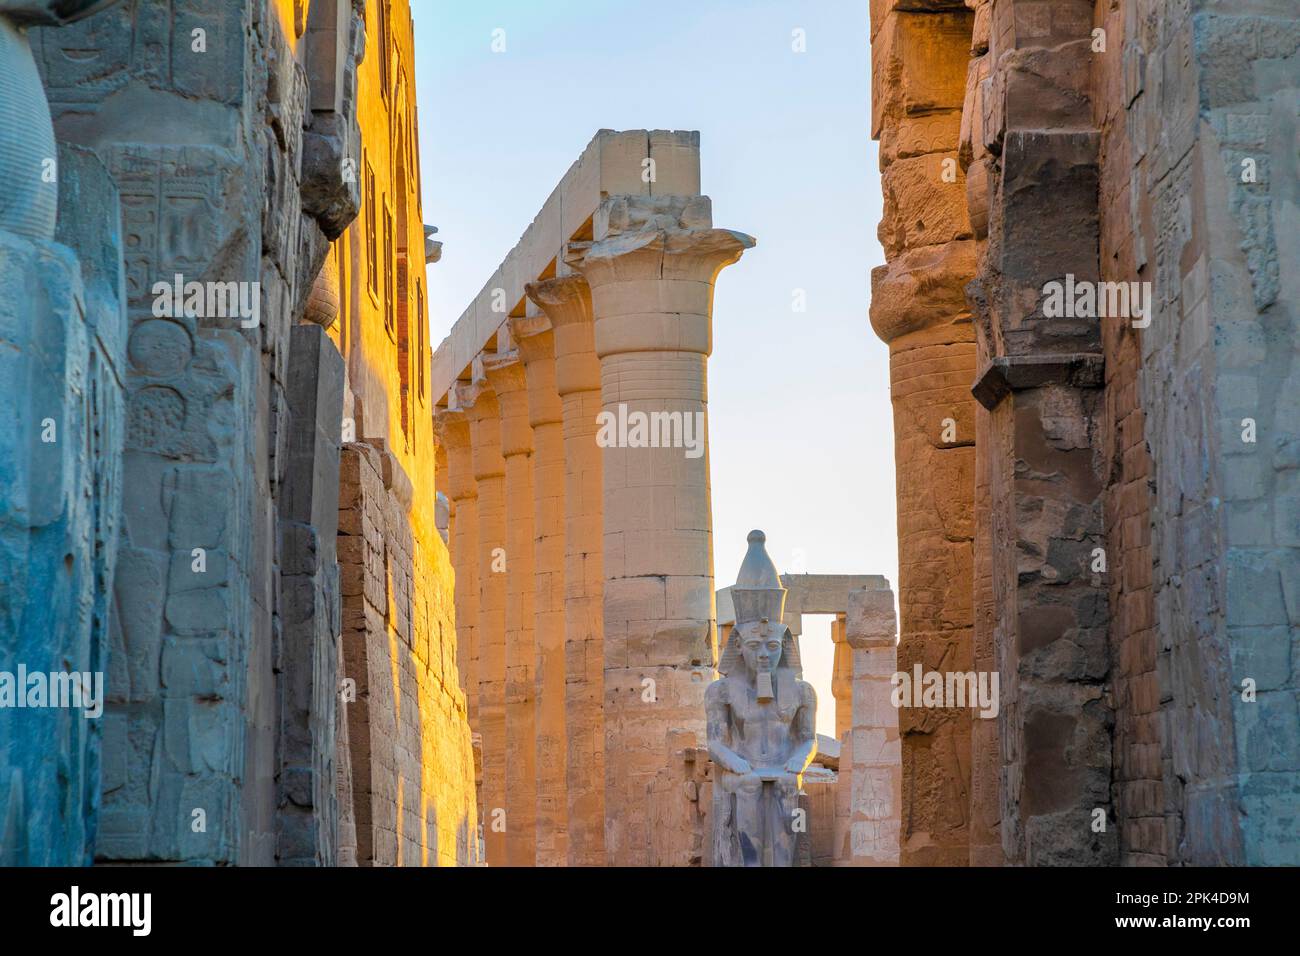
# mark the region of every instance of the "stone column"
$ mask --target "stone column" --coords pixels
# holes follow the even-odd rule
[[[478,494],[473,469],[469,418],[463,410],[439,410],[435,415],[435,427],[438,439],[447,456],[446,476],[439,476],[438,485],[447,495],[452,504],[451,554],[455,576],[454,604],[456,617],[457,665],[466,699],[471,728],[478,729],[478,663],[477,632],[479,601],[477,566],[478,560]]]
[[[534,571],[536,776],[537,866],[561,866],[568,863],[565,714],[565,486],[565,464],[562,402],[556,387],[554,333],[550,322],[544,315],[510,318],[510,330],[523,363],[527,385],[529,418],[534,440],[533,472],[534,490]]]
[[[589,286],[581,276],[569,275],[527,285],[528,297],[544,311],[554,329],[555,387],[562,404],[564,473],[564,622],[565,711],[568,865],[597,866],[605,864],[604,817],[603,614],[603,525],[602,454],[596,442],[597,418],[600,411],[600,372],[594,344],[594,327]]]
[[[896,625],[893,591],[864,589],[850,593],[845,630],[847,643],[852,648],[852,786],[849,824],[851,866],[895,866],[899,865],[902,803],[902,766],[898,711],[891,702],[892,676],[896,671]]]
[[[565,260],[583,273],[592,289],[596,351],[601,365],[604,512],[604,662],[606,859],[611,865],[644,865],[648,859],[646,788],[665,761],[663,742],[668,731],[694,731],[702,741],[705,730],[703,696],[714,667],[712,551],[708,461],[705,445],[706,361],[711,348],[712,291],[716,274],[754,244],[748,235],[712,228],[708,197],[614,197],[606,198],[594,217],[594,242],[571,245]]]
[[[534,518],[533,437],[529,422],[528,395],[523,363],[515,350],[484,358],[484,373],[497,395],[500,410],[501,450],[505,464],[505,563],[506,598],[505,627],[505,760],[507,860],[510,866],[535,866],[536,808],[534,681],[535,658],[533,602],[534,570]]]
[[[975,281],[967,287],[988,353],[972,392],[989,413],[987,469],[991,516],[986,538],[993,609],[993,660],[999,672],[998,726],[1001,751],[999,837],[1006,860],[1014,865],[1113,865],[1118,859],[1117,827],[1093,830],[1095,812],[1113,822],[1112,740],[1114,685],[1108,643],[1108,590],[1093,564],[1103,546],[1102,491],[1116,463],[1102,454],[1105,409],[1103,327],[1117,328],[1125,319],[1070,309],[1061,315],[1049,305],[1050,283],[1090,292],[1099,278],[1100,135],[1094,127],[1089,76],[1094,60],[1090,5],[1040,6],[1002,1],[992,9],[989,90],[1020,91],[997,109],[982,109],[970,136],[987,150],[987,241]],[[1041,83],[1040,63],[1061,63],[1058,107],[1024,93]]]
[[[506,583],[505,462],[502,453],[500,414],[497,396],[489,383],[480,375],[468,386],[459,386],[459,402],[470,421],[472,474],[477,485],[478,551],[477,577],[479,588],[477,639],[478,657],[478,730],[482,737],[483,780],[481,804],[486,858],[489,865],[506,866],[506,830],[508,826],[505,786]]]
[[[873,60],[872,137],[879,139],[885,213],[878,229],[887,264],[873,270],[870,315],[874,331],[889,345],[897,480],[901,638],[897,653],[901,670],[910,672],[918,661],[928,673],[972,670],[975,404],[969,390],[976,375],[974,326],[964,289],[976,271],[976,247],[968,214],[958,149],[973,26],[972,13],[954,2],[909,11],[894,4],[873,5],[871,22]],[[966,865],[969,859],[968,808],[971,741],[970,712],[958,709],[909,708],[902,714],[907,833],[903,835],[905,865]]]
[[[853,656],[851,647],[846,640],[846,615],[839,613],[831,623],[831,636],[834,647],[832,682],[832,692],[835,702],[835,738],[843,743],[852,727]]]

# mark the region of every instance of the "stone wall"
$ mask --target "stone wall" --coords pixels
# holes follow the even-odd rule
[[[712,804],[712,763],[706,747],[697,746],[695,734],[669,734],[666,743],[667,758],[664,766],[647,786],[647,795],[649,847],[648,862],[650,866],[695,867],[712,866],[711,812]]]
[[[366,57],[339,81],[345,91],[355,84],[359,133],[355,169],[360,198],[357,218],[335,242],[312,295],[320,304],[318,318],[343,356],[346,369],[342,408],[345,447],[338,504],[345,678],[355,681],[356,699],[341,706],[352,779],[340,778],[341,819],[355,826],[355,862],[361,865],[468,865],[480,861],[474,754],[468,720],[472,706],[460,683],[477,645],[469,634],[458,642],[455,621],[472,618],[474,606],[453,606],[453,568],[448,548],[473,531],[474,502],[448,496],[457,513],[444,541],[435,484],[439,463],[433,428],[434,394],[430,391],[426,263],[436,261],[436,245],[427,243],[422,219],[415,78],[415,38],[408,1],[394,0],[355,7],[353,35],[366,37]]]
[[[359,865],[455,865],[475,862],[477,821],[472,791],[463,785],[474,776],[464,698],[456,684],[454,626],[450,569],[433,544],[415,538],[409,519],[410,484],[393,455],[368,443],[344,445],[339,495],[339,557],[342,588],[344,678],[355,683],[355,702],[345,697],[351,766],[351,796]]]
[[[954,863],[963,845],[971,863],[1294,863],[1293,804],[1300,747],[1292,654],[1298,555],[1292,496],[1296,319],[1283,262],[1294,255],[1295,128],[1300,68],[1297,11],[1264,0],[1226,14],[1208,3],[1129,0],[1102,8],[1086,0],[964,0],[973,13],[957,155],[978,268],[965,292],[976,321],[974,524],[973,607],[954,616],[955,628],[974,624],[973,666],[998,671],[1003,696],[997,722],[976,722],[971,738],[969,791],[936,798],[929,768],[911,759],[904,729],[904,861],[919,821],[969,808],[968,829],[953,833]],[[936,170],[919,189],[903,190],[898,159],[917,136],[924,151],[944,153],[945,100],[931,91],[956,73],[955,2],[873,3],[873,134],[880,137],[886,209],[881,228],[888,264],[873,277],[872,322],[895,356],[908,334],[959,307],[943,298],[946,257],[915,251],[897,237],[930,222],[951,178]],[[1125,282],[1151,289],[1149,311],[1061,317],[1045,310],[1048,281]],[[903,538],[910,509],[900,501],[904,665],[911,607],[934,594],[906,570],[921,552]],[[908,427],[898,426],[900,488],[950,501],[947,481],[908,478],[919,454]]]
[[[1209,3],[1129,2],[1106,16],[1107,52],[1096,61],[1097,120],[1103,134],[1101,258],[1105,275],[1150,281],[1154,305],[1150,327],[1108,340],[1109,422],[1116,485],[1108,512],[1109,549],[1115,557],[1111,587],[1126,626],[1111,636],[1118,667],[1116,799],[1122,822],[1121,849],[1128,863],[1295,864],[1300,858],[1294,811],[1300,768],[1300,721],[1293,661],[1300,559],[1297,510],[1297,335],[1295,247],[1297,162],[1294,147],[1300,84],[1300,16],[1292,5],[1253,1],[1224,11]],[[1248,678],[1257,691],[1251,701],[1242,692]]]
[[[108,654],[109,590],[114,576],[120,518],[126,314],[121,261],[122,236],[117,189],[102,163],[89,151],[63,146],[56,154],[59,185],[55,238],[9,230],[24,225],[7,217],[0,235],[0,389],[12,401],[0,430],[0,487],[5,491],[0,523],[0,667],[10,683],[0,695],[0,865],[82,866],[92,860],[99,809],[104,665]],[[85,706],[15,709],[27,689],[20,667],[30,674],[72,674],[97,701],[81,696]],[[0,171],[8,183],[22,172],[4,163]],[[37,162],[45,158],[35,149],[26,159]],[[65,742],[52,752],[49,741]]]
[[[289,439],[281,526],[283,623],[275,670],[280,686],[277,853],[280,864],[332,864],[338,862],[338,814],[335,765],[341,619],[338,562],[336,552],[339,489],[343,360],[318,325],[310,324],[293,327],[287,396],[294,427]]]
[[[343,159],[356,144],[353,91],[345,91],[355,32],[350,2],[315,3],[309,24],[287,0],[201,5],[177,1],[156,4],[118,3],[64,29],[31,31],[59,138],[85,146],[105,164],[121,197],[122,245],[129,330],[121,374],[126,396],[121,533],[107,654],[108,709],[103,719],[103,808],[96,857],[114,862],[183,861],[214,863],[332,862],[332,659],[336,654],[332,558],[319,533],[332,537],[329,472],[337,467],[338,392],[309,379],[330,365],[317,339],[291,334],[332,238],[356,211],[356,188],[345,181]],[[176,281],[235,290],[243,310],[230,300],[160,304],[160,287]]]

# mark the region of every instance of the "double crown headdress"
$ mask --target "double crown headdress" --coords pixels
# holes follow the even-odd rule
[[[782,657],[778,669],[791,669],[797,677],[802,677],[802,667],[797,644],[790,630],[782,621],[787,591],[783,586],[774,563],[765,549],[765,534],[760,530],[752,530],[747,537],[748,550],[731,591],[735,612],[735,624],[729,636],[717,670],[725,676],[744,667],[741,653],[739,629],[742,625],[766,620],[770,626],[782,635]]]

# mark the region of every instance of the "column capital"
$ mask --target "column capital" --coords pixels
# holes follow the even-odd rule
[[[464,412],[470,422],[474,424],[499,414],[499,409],[495,390],[485,377],[480,375],[470,382],[458,382],[455,386],[456,403],[457,409]]]
[[[434,414],[434,430],[439,446],[445,450],[446,459],[445,466],[447,480],[444,488],[454,502],[477,497],[477,488],[473,473],[470,421],[466,413],[459,409],[442,409]]]
[[[571,274],[527,283],[524,288],[528,298],[541,309],[554,328],[581,323],[590,323],[592,319],[590,289],[586,279],[581,275]]]
[[[461,450],[468,450],[471,446],[468,416],[463,408],[451,409],[444,408],[436,410],[433,419],[434,432],[439,445],[448,450],[449,453]]]
[[[496,353],[483,359],[483,374],[496,394],[499,401],[504,401],[516,392],[523,392],[526,388],[526,382],[523,362],[517,348],[509,351]]]
[[[475,481],[504,476],[504,460],[501,451],[500,405],[495,391],[485,377],[469,383],[461,383],[456,386],[457,406],[464,411],[471,425],[472,459],[472,471]]]
[[[590,286],[581,275],[567,275],[529,283],[525,287],[528,298],[543,311],[552,328],[555,363],[556,392],[562,397],[577,392],[598,390],[600,386],[600,371],[594,343],[594,324]]]
[[[533,437],[530,425],[527,382],[524,363],[517,349],[506,352],[500,352],[484,359],[483,366],[484,375],[496,392],[500,408],[501,424],[501,452],[504,457],[530,453],[534,450]]]
[[[711,227],[711,205],[707,197],[662,196],[658,197],[611,196],[601,203],[593,223],[594,241],[569,243],[564,252],[565,262],[585,276],[589,284],[596,318],[595,349],[600,359],[620,353],[667,351],[697,353],[706,356],[711,352],[711,318],[714,281],[722,268],[737,261],[756,241],[743,233]]]
[[[554,343],[554,328],[549,318],[544,314],[512,317],[508,319],[509,333],[528,374],[534,366],[554,361],[555,356]]]
[[[756,240],[745,233],[712,227],[711,200],[705,196],[611,196],[603,200],[594,217],[594,241],[570,243],[565,250],[564,261],[584,276],[593,288],[613,281],[654,279],[712,283],[720,269],[737,261],[746,249],[754,247]]]
[[[530,316],[513,317],[508,320],[511,334],[523,362],[528,386],[530,425],[535,426],[562,422],[562,404],[556,382],[555,333],[550,320],[544,313]]]

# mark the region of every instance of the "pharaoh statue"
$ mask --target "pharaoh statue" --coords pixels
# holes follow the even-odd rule
[[[736,617],[718,667],[722,676],[708,687],[705,697],[708,749],[715,768],[713,795],[713,858],[715,866],[793,866],[795,861],[797,804],[803,773],[815,754],[816,695],[811,685],[803,681],[797,645],[783,618],[786,591],[765,548],[765,535],[756,529],[748,535],[748,549],[732,591]]]

